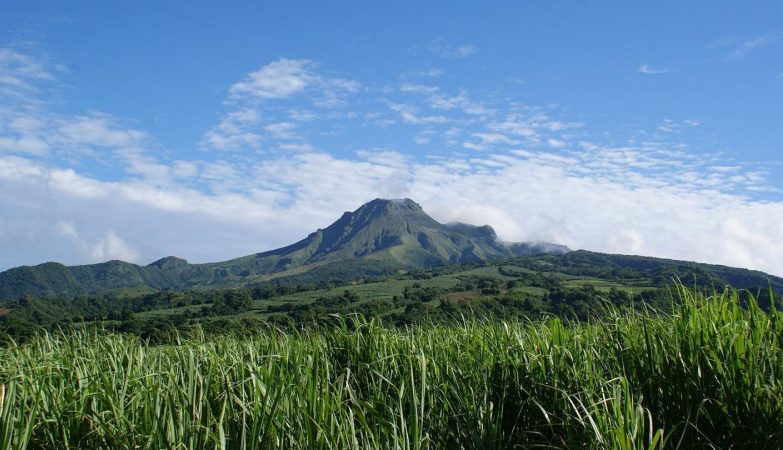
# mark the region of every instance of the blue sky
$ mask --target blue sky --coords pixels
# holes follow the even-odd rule
[[[509,2],[398,2],[389,4],[306,2],[231,2],[28,2],[0,5],[0,246],[0,269],[52,260],[75,264],[116,258],[145,263],[172,253],[196,262],[224,259],[291,243],[374,197],[412,197],[438,220],[491,224],[505,240],[546,240],[598,251],[641,254],[728,264],[783,274],[783,190],[780,133],[783,114],[783,5],[779,2]]]

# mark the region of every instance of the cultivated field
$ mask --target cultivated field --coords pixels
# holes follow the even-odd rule
[[[766,313],[753,304],[741,308],[735,291],[708,297],[682,289],[682,305],[667,315],[614,311],[595,323],[567,324],[556,318],[535,322],[468,322],[458,326],[387,327],[375,321],[347,318],[340,327],[286,331],[272,329],[255,337],[186,337],[176,346],[149,346],[127,335],[77,332],[65,336],[41,335],[27,344],[0,349],[0,449],[49,448],[223,448],[242,449],[287,448],[544,448],[646,449],[669,448],[780,448],[783,441],[783,323],[778,312]]]

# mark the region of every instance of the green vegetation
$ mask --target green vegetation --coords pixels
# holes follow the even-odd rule
[[[491,228],[437,224],[413,202],[374,201],[292,246],[221,263],[195,265],[171,256],[144,267],[117,261],[73,268],[53,263],[8,270],[0,278],[0,448],[378,448],[411,449],[434,448],[781,448],[783,394],[780,340],[783,327],[773,299],[783,288],[783,280],[759,272],[678,261],[577,251],[564,253],[560,247],[498,243]],[[690,291],[671,283],[678,278],[694,288]]]
[[[191,264],[181,258],[167,257],[144,266],[118,261],[70,267],[55,263],[19,267],[0,273],[0,299],[7,300],[26,296],[43,297],[72,297],[84,295],[142,293],[165,290],[200,290],[242,286],[284,278],[291,284],[317,283],[323,280],[349,280],[393,273],[400,269],[417,269],[448,264],[495,260],[514,256],[566,252],[566,247],[548,244],[524,244],[504,245],[498,242],[494,230],[488,226],[478,227],[462,224],[443,225],[437,222],[424,212],[418,204],[408,199],[396,201],[376,199],[351,212],[347,212],[330,226],[316,231],[297,243],[278,249],[221,262],[204,264]]]
[[[382,317],[387,323],[401,325],[420,323],[454,323],[470,317],[507,320],[527,318],[533,319],[552,314],[572,319],[584,320],[601,312],[599,304],[606,299],[617,306],[648,305],[665,308],[669,305],[665,289],[622,284],[623,282],[560,274],[538,274],[515,265],[453,265],[366,279],[359,283],[281,284],[264,283],[241,288],[204,291],[156,292],[137,295],[104,295],[69,298],[42,298],[28,297],[4,303],[4,314],[0,319],[0,344],[9,338],[22,342],[34,334],[35,327],[51,330],[96,327],[137,335],[157,343],[166,342],[175,330],[184,332],[199,327],[208,334],[230,332],[253,333],[271,324],[300,327],[333,322],[335,314],[360,314],[370,317]]]
[[[481,321],[472,319],[449,325],[427,324],[392,328],[379,321],[343,316],[335,325],[298,329],[269,327],[251,336],[225,336],[208,339],[196,332],[165,346],[150,346],[130,335],[85,330],[59,334],[40,334],[24,345],[11,345],[0,350],[0,448],[237,448],[544,448],[647,449],[678,448],[780,448],[783,437],[783,321],[774,307],[765,313],[751,296],[732,290],[710,295],[680,288],[669,313],[619,308],[604,301],[605,314],[588,322],[564,321],[553,316],[540,320]],[[358,295],[344,292],[330,301],[346,304],[359,303]],[[245,305],[245,298],[222,295],[223,307]],[[430,295],[425,288],[408,289],[410,298]]]
[[[272,325],[300,327],[333,322],[335,314],[360,314],[370,317],[382,317],[387,324],[452,323],[468,318],[508,320],[535,319],[551,314],[571,320],[588,320],[603,313],[600,306],[605,300],[619,307],[633,306],[637,308],[651,306],[661,310],[669,309],[672,277],[667,283],[655,284],[661,273],[687,280],[694,280],[691,285],[706,291],[727,287],[743,288],[757,296],[763,309],[769,309],[769,287],[780,293],[778,280],[749,279],[757,285],[732,285],[712,272],[689,272],[686,267],[678,269],[657,260],[648,267],[607,270],[606,255],[580,255],[581,262],[578,268],[565,264],[558,266],[548,261],[557,259],[549,256],[517,258],[490,264],[451,265],[364,278],[357,281],[315,281],[298,284],[282,279],[235,288],[222,289],[131,293],[126,291],[86,296],[47,298],[29,296],[0,303],[0,345],[10,337],[21,343],[34,334],[36,327],[51,330],[93,327],[133,334],[156,343],[166,342],[175,330],[185,332],[198,327],[209,335],[230,332],[253,333]],[[540,271],[544,262],[550,271]],[[594,256],[602,259],[591,263]],[[599,273],[609,278],[596,278]]]
[[[262,284],[287,285],[319,285],[336,282],[343,283],[390,278],[402,271],[417,271],[450,265],[485,264],[507,264],[517,267],[504,277],[519,278],[531,273],[569,275],[573,282],[566,287],[577,287],[584,278],[598,289],[609,290],[613,288],[638,294],[651,287],[660,287],[677,278],[688,281],[696,279],[709,286],[721,287],[727,284],[740,289],[762,286],[783,289],[783,280],[760,272],[719,266],[634,256],[610,255],[581,251],[570,252],[566,247],[540,243],[505,244],[500,242],[491,227],[439,223],[425,213],[418,204],[408,199],[395,201],[376,199],[344,215],[330,226],[318,230],[299,242],[279,249],[215,263],[193,264],[177,257],[166,257],[146,266],[117,261],[70,267],[55,263],[18,267],[0,273],[0,301],[17,301],[23,298],[69,299],[101,296],[123,298],[164,291],[212,291],[218,289],[252,287]]]

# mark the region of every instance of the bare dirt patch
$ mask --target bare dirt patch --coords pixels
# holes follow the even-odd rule
[[[9,308],[0,308],[0,316],[3,316],[11,312],[11,309]]]

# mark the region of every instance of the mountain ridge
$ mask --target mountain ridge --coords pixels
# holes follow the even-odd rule
[[[492,227],[457,223],[441,224],[431,217],[412,199],[375,199],[352,211],[348,211],[327,227],[318,229],[299,241],[283,247],[219,262],[192,264],[177,256],[166,256],[144,266],[116,260],[96,264],[68,266],[52,261],[35,266],[20,266],[0,273],[0,300],[14,300],[25,296],[46,297],[69,297],[98,294],[114,295],[161,291],[201,290],[243,286],[269,282],[325,282],[337,280],[355,280],[396,272],[451,264],[476,263],[523,258],[526,266],[535,271],[548,272],[555,268],[564,273],[571,271],[582,273],[587,268],[600,278],[608,273],[614,276],[630,271],[658,281],[673,277],[694,277],[708,282],[727,283],[737,288],[763,287],[768,286],[783,290],[783,279],[757,271],[700,263],[639,256],[605,254],[581,250],[573,251],[562,245],[546,243],[505,243],[500,241]]]
[[[43,296],[71,296],[107,292],[124,289],[175,290],[221,287],[267,281],[291,273],[301,273],[326,266],[344,267],[343,271],[359,274],[381,272],[385,270],[420,268],[452,263],[474,262],[544,253],[561,254],[570,251],[567,247],[546,243],[501,243],[490,225],[477,226],[459,223],[441,224],[424,212],[420,205],[408,198],[387,200],[377,198],[352,211],[348,211],[326,228],[320,228],[303,239],[287,246],[220,262],[192,264],[177,256],[168,256],[143,266],[116,260],[95,264],[71,266],[50,262],[34,266],[20,266],[0,273],[0,299],[18,298],[26,295]]]

